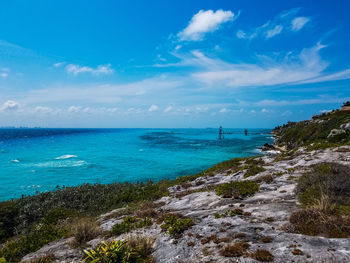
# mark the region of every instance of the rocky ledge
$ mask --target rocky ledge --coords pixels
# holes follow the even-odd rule
[[[153,209],[153,222],[149,226],[132,230],[128,234],[114,235],[110,233],[114,226],[122,221],[128,215],[120,215],[120,209],[98,217],[99,227],[109,234],[100,236],[88,242],[87,249],[96,247],[101,241],[128,239],[132,236],[138,235],[150,237],[155,240],[152,253],[155,262],[169,263],[182,262],[257,262],[261,261],[286,262],[350,262],[350,238],[330,238],[292,233],[290,229],[290,217],[293,212],[297,211],[300,207],[295,189],[299,178],[316,164],[323,163],[336,163],[350,167],[350,145],[320,150],[309,151],[305,148],[300,148],[288,156],[264,156],[253,159],[263,168],[247,178],[247,159],[242,159],[234,169],[229,168],[222,171],[200,177],[190,182],[168,188],[170,195],[155,201]],[[57,262],[81,262],[83,255],[82,248],[74,248],[70,247],[71,239],[61,239],[45,246],[39,250],[24,257],[22,262],[29,262],[34,259],[49,253],[54,255]],[[242,180],[258,182],[261,186],[256,193],[251,196],[227,198],[217,195],[215,187],[222,184]],[[183,218],[192,218],[192,223],[181,234],[173,236],[160,227],[162,221],[158,219],[167,214],[173,214]]]

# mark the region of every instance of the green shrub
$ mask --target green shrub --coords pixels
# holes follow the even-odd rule
[[[113,241],[108,243],[103,241],[96,249],[88,250],[90,251],[84,250],[86,256],[83,261],[90,263],[117,263],[121,262],[126,263],[137,262],[138,258],[138,254],[127,245],[127,241],[117,241]]]
[[[40,224],[35,227],[37,228],[32,230],[30,234],[20,236],[18,239],[11,240],[6,243],[4,247],[0,251],[0,257],[4,257],[8,262],[19,262],[22,257],[27,254],[35,251],[39,249],[44,245],[48,243],[64,236],[69,232],[66,228],[60,228],[52,225]]]
[[[309,145],[312,143],[318,143],[317,147],[326,147],[328,143],[337,144],[339,145],[344,144],[350,144],[350,133],[345,133],[339,136],[335,136],[332,138],[327,138],[327,137],[332,129],[339,129],[340,125],[344,123],[350,122],[350,114],[345,111],[338,111],[340,110],[318,116],[314,116],[312,121],[305,121],[294,123],[290,122],[282,127],[276,127],[274,130],[275,136],[276,134],[278,138],[277,143],[281,146],[285,145],[288,149],[292,149],[300,146]]]
[[[0,258],[0,263],[7,263],[6,259],[3,257]]]
[[[6,201],[8,202],[1,202],[0,205],[0,243],[4,241],[8,238],[14,235],[15,229],[18,225],[18,212],[19,214],[18,208],[15,202],[11,201]]]
[[[322,163],[312,167],[311,171],[304,174],[299,178],[296,190],[300,203],[303,205],[304,209],[295,212],[289,217],[293,232],[314,236],[317,235],[334,238],[350,237],[350,194],[349,167],[347,166],[335,163]]]
[[[232,197],[237,198],[241,198],[243,197],[252,195],[258,191],[259,191],[260,187],[258,183],[251,181],[245,180],[247,181],[235,181],[219,185],[216,189],[216,194],[225,198],[230,198]]]
[[[180,218],[176,215],[172,214],[167,214],[169,215],[166,215],[161,226],[161,230],[168,232],[171,236],[175,237],[179,237],[183,232],[193,225],[193,221],[192,218]]]
[[[232,210],[228,210],[222,214],[216,213],[214,215],[215,219],[216,218],[233,217],[237,215],[241,215],[245,212],[242,209],[238,208]]]
[[[130,216],[126,216],[128,217],[124,217],[122,222],[113,226],[112,231],[113,234],[118,235],[125,233],[127,233],[135,229],[140,228],[141,228],[152,225],[152,218],[147,217],[143,219],[137,219],[136,217]]]
[[[301,234],[314,236],[318,235],[330,238],[346,238],[350,237],[350,216],[341,216],[334,214],[328,214],[323,211],[312,208],[307,208],[294,212],[290,217],[290,222],[292,225],[292,232],[300,233]]]
[[[244,178],[245,178],[256,175],[257,174],[261,172],[263,172],[267,170],[264,167],[253,164],[254,165],[249,165],[247,170],[245,174],[244,173]]]
[[[323,163],[314,166],[311,171],[304,174],[299,178],[296,190],[299,200],[304,207],[309,206],[315,205],[319,203],[323,195],[328,197],[330,203],[332,203],[337,206],[342,206],[344,210],[344,206],[350,206],[350,193],[349,166],[345,166],[340,164],[332,163]]]

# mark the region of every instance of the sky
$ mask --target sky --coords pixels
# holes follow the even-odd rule
[[[331,1],[314,0],[304,1],[239,0],[231,1],[182,0],[172,1],[157,0],[101,1],[36,0],[32,1],[4,0],[0,9],[0,126],[52,127],[171,128],[202,128],[219,126],[237,128],[271,128],[289,121],[298,121],[339,107],[350,98],[350,15],[350,1],[345,0]]]

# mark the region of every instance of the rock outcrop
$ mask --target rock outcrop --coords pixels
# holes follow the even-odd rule
[[[157,213],[175,213],[192,218],[195,224],[176,239],[161,230],[160,225],[155,223],[149,227],[136,230],[119,236],[105,237],[100,237],[88,243],[90,247],[94,247],[103,240],[124,239],[131,235],[144,235],[154,237],[156,241],[152,254],[156,262],[165,263],[194,262],[258,262],[253,254],[258,250],[264,249],[272,254],[275,262],[350,262],[350,238],[328,238],[291,233],[288,229],[290,214],[300,208],[295,191],[298,178],[313,165],[325,162],[332,162],[350,166],[350,145],[308,152],[305,148],[301,148],[292,155],[284,158],[269,156],[263,156],[256,159],[266,169],[248,178],[244,178],[246,163],[242,161],[240,170],[230,170],[198,178],[188,184],[171,187],[169,196],[158,199]],[[260,183],[260,191],[254,195],[243,199],[225,198],[220,197],[212,190],[214,186],[228,182],[248,179]],[[28,262],[32,259],[46,252],[53,253],[59,262],[79,262],[80,251],[69,247],[69,238],[51,243],[38,251],[30,254],[23,258],[23,262]],[[246,242],[248,248],[246,253],[232,257],[222,252],[224,247],[239,242]],[[123,216],[111,218],[111,213],[100,217],[101,227],[108,232]],[[234,209],[236,214],[229,216],[217,216]]]

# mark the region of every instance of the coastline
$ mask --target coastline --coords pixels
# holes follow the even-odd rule
[[[276,129],[274,136],[274,147],[285,147],[290,144],[296,147],[277,154],[227,160],[197,174],[179,177],[173,180],[135,184],[83,185],[75,187],[68,187],[37,195],[2,203],[7,205],[6,211],[11,219],[16,212],[22,221],[12,229],[30,233],[11,238],[12,233],[8,232],[7,242],[0,245],[0,255],[12,262],[38,262],[34,260],[52,256],[51,262],[81,262],[87,255],[84,250],[94,251],[102,246],[103,242],[128,242],[129,249],[135,249],[145,257],[143,262],[177,263],[182,262],[257,262],[324,262],[333,261],[350,262],[350,224],[350,204],[346,203],[349,184],[335,182],[331,183],[343,188],[344,197],[336,191],[336,198],[319,195],[323,190],[315,191],[311,188],[320,184],[312,182],[309,186],[300,184],[320,173],[321,179],[328,175],[330,180],[346,178],[350,162],[350,144],[348,131],[341,132],[333,137],[334,126],[327,126],[327,138],[323,140],[305,141],[303,129],[313,127],[315,136],[324,136],[324,128],[320,128],[319,120],[297,123]],[[333,123],[332,118],[340,118],[350,123],[349,114],[336,112],[321,118],[327,118]],[[131,244],[147,244],[149,249],[139,252],[139,247]],[[292,131],[292,144],[286,140]],[[341,129],[347,129],[348,123],[340,124]],[[32,240],[36,241],[35,247],[30,246]],[[313,218],[311,223],[304,218]],[[80,239],[83,232],[84,238]]]

